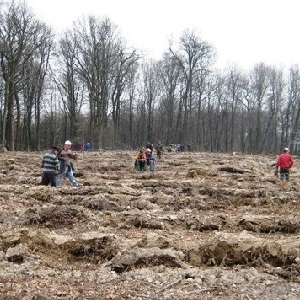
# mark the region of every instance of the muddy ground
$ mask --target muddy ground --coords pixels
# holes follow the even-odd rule
[[[65,180],[61,188],[40,186],[42,153],[9,152],[0,154],[0,299],[193,299],[300,299],[300,234],[299,161],[296,156],[290,182],[282,182],[274,176],[274,157],[234,154],[171,152],[156,162],[156,172],[139,172],[134,169],[134,151],[100,151],[79,154],[75,166],[75,174],[79,184],[79,188],[72,188],[69,182]]]

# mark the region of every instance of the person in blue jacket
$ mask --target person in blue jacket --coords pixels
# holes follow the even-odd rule
[[[154,165],[155,167],[154,161],[155,161],[153,156],[152,153],[151,149],[147,148],[146,151],[146,158],[147,164],[150,168],[150,171],[154,171]]]
[[[85,142],[84,149],[86,151],[90,151],[91,147],[90,143],[88,141],[86,144]]]

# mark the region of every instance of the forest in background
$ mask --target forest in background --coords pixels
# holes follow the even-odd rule
[[[55,144],[60,145],[67,139],[78,145],[88,141],[94,149],[132,149],[143,146],[148,141],[155,144],[160,142],[164,145],[175,144],[190,144],[192,151],[239,152],[257,154],[277,153],[285,147],[289,147],[296,154],[300,148],[299,124],[300,118],[300,75],[298,65],[279,68],[260,62],[247,71],[235,65],[222,69],[216,67],[217,49],[190,29],[184,30],[178,40],[172,41],[159,60],[147,58],[137,49],[128,47],[117,26],[108,17],[88,16],[73,22],[73,27],[60,34],[55,33],[52,28],[35,16],[26,2],[0,2],[0,132],[2,145],[9,145],[10,150],[31,151],[46,149]]]

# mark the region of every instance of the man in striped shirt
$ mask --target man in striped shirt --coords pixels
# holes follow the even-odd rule
[[[58,171],[59,165],[59,161],[57,157],[58,151],[59,151],[58,147],[54,146],[52,146],[50,152],[45,154],[42,161],[43,174],[41,182],[41,185],[46,185],[46,187],[50,183],[52,187],[56,187],[56,179]]]

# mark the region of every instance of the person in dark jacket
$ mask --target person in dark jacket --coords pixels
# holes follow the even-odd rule
[[[162,155],[163,151],[163,147],[161,143],[159,142],[156,147],[157,155],[158,160],[161,160]]]
[[[279,156],[276,163],[275,175],[277,176],[278,174],[278,170],[279,168],[280,178],[282,180],[284,180],[289,181],[289,177],[290,169],[293,165],[293,159],[291,154],[290,153],[288,148],[285,148],[284,150]]]
[[[151,149],[149,150],[153,151],[153,147],[154,148],[152,143],[151,143],[148,141],[146,145],[146,149]]]
[[[59,162],[57,156],[59,150],[57,146],[52,146],[49,152],[46,153],[43,157],[42,162],[43,174],[41,182],[41,185],[47,185],[51,184],[52,187],[56,187],[56,179],[58,171],[59,166]]]

